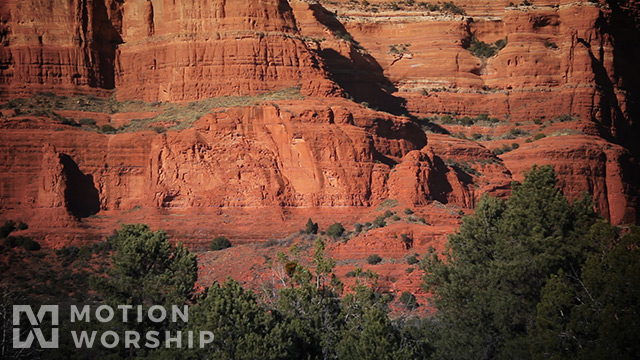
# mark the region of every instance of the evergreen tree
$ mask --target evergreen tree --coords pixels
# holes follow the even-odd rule
[[[313,256],[313,262],[316,267],[315,274],[309,269],[302,266],[296,266],[289,286],[280,290],[276,310],[283,315],[287,332],[293,336],[293,341],[297,346],[294,352],[294,358],[307,359],[333,359],[337,356],[335,347],[339,338],[339,332],[345,321],[340,317],[341,305],[339,296],[342,290],[342,286],[333,273],[335,262],[324,254],[325,247],[322,239],[318,238],[315,243],[315,250]]]
[[[337,350],[339,359],[385,360],[400,359],[411,359],[409,351],[401,347],[401,340],[399,332],[393,325],[388,316],[387,312],[375,307],[367,307],[360,316],[350,318],[345,325]]]
[[[196,257],[180,244],[174,247],[169,244],[167,234],[163,231],[151,231],[147,225],[141,224],[125,225],[109,240],[114,252],[111,258],[112,268],[108,269],[106,277],[94,277],[95,288],[104,296],[106,303],[115,307],[121,304],[150,306],[155,305],[167,306],[185,304],[192,294],[197,276],[197,266]]]
[[[640,338],[637,333],[640,328],[640,229],[634,227],[620,238],[615,228],[602,220],[593,226],[587,238],[597,247],[590,254],[580,271],[569,272],[561,271],[557,274],[552,275],[542,292],[542,298],[537,307],[536,328],[536,353],[540,359],[637,359],[640,352]]]
[[[311,218],[309,218],[305,226],[305,228],[304,232],[307,234],[317,234],[319,229],[318,224],[313,222]]]
[[[327,235],[335,239],[341,237],[343,234],[345,230],[341,223],[335,222],[337,223],[332,224],[327,230]]]
[[[454,359],[529,358],[536,306],[540,298],[540,292],[550,275],[562,270],[579,267],[584,246],[583,236],[594,218],[587,201],[578,201],[573,207],[555,187],[556,177],[552,167],[534,167],[525,176],[525,182],[514,186],[512,195],[506,203],[488,196],[482,198],[473,216],[465,217],[458,233],[451,236],[445,254],[439,255],[432,251],[424,260],[422,266],[425,271],[425,288],[434,293],[433,301],[439,312],[437,316],[442,328],[437,339],[437,357]]]
[[[214,341],[203,349],[196,349],[184,354],[191,358],[224,359],[232,360],[237,359],[285,359],[290,358],[292,344],[289,340],[282,323],[278,323],[274,313],[268,312],[266,308],[258,303],[252,291],[243,289],[237,282],[230,280],[221,285],[216,283],[210,287],[194,309],[189,324],[189,329],[196,332],[203,330],[213,331]],[[184,351],[175,351],[180,354]]]
[[[174,247],[169,244],[167,234],[163,231],[151,231],[147,225],[137,224],[133,225],[124,225],[109,240],[114,252],[111,258],[112,267],[108,269],[105,276],[93,276],[92,285],[103,298],[105,303],[115,309],[120,305],[142,306],[144,315],[152,305],[162,306],[169,312],[175,304],[181,309],[191,301],[197,276],[197,266],[196,257],[180,244]],[[111,323],[91,323],[98,330],[112,330],[119,333],[120,338],[124,338],[124,332],[131,330],[143,334],[149,331],[158,331],[160,343],[164,342],[164,336],[167,331],[175,333],[188,325],[180,321],[173,322],[170,316],[160,322],[155,322],[145,316],[141,322],[136,321],[122,322],[122,315],[119,310]],[[158,358],[165,352],[144,348],[138,349],[118,347],[97,357],[108,357],[107,353],[118,351],[120,358],[148,356],[152,358]],[[90,352],[98,352],[102,350],[94,348]]]

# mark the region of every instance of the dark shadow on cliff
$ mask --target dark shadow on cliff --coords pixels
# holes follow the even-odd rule
[[[354,101],[361,103],[366,102],[371,108],[395,114],[406,114],[405,100],[394,96],[390,93],[397,90],[393,84],[384,74],[382,68],[376,60],[363,49],[334,15],[319,4],[311,4],[310,8],[317,20],[331,31],[333,35],[346,41],[350,46],[348,57],[332,49],[322,49],[318,53],[324,61],[331,79],[345,90],[348,95],[352,97]]]
[[[86,3],[82,6],[82,30],[86,38],[89,38],[88,44],[80,44],[85,47],[85,62],[90,68],[91,73],[89,86],[107,89],[115,89],[115,63],[117,46],[123,42],[122,38],[120,34],[121,29],[116,29],[113,22],[109,17],[109,13],[103,1],[94,1],[96,2]],[[110,12],[114,18],[116,23],[122,23],[120,10],[116,8],[112,8]],[[115,2],[112,6],[118,6]]]
[[[99,212],[100,208],[100,204],[99,193],[94,184],[93,176],[84,174],[79,168],[76,162],[68,154],[60,154],[60,161],[63,167],[63,173],[65,177],[65,191],[64,195],[66,208],[71,214],[77,218],[85,218]]]
[[[447,177],[447,174],[450,170],[441,158],[437,156],[434,156],[433,163],[434,169],[430,170],[428,180],[431,200],[435,200],[444,204],[448,203],[448,196],[453,190],[453,189]]]
[[[451,135],[450,131],[438,124],[433,122],[427,118],[419,118],[410,114],[406,116],[411,120],[421,127],[422,130],[426,133],[430,132],[438,134]]]
[[[629,1],[607,0],[611,10],[611,15],[608,21],[602,16],[598,21],[598,27],[605,33],[611,35],[613,47],[615,78],[611,79],[598,61],[593,65],[596,72],[596,82],[602,89],[604,99],[601,102],[603,116],[608,116],[604,120],[609,122],[609,126],[615,128],[614,140],[632,151],[636,158],[640,157],[640,143],[636,140],[640,132],[640,105],[639,101],[640,97],[640,51],[640,10]],[[620,89],[624,90],[626,107],[624,111],[620,108],[615,92],[615,85]],[[593,53],[590,52],[593,64]]]
[[[439,156],[433,156],[433,169],[429,173],[428,181],[430,192],[430,199],[445,204],[449,203],[449,196],[454,190],[447,175],[452,171],[455,175],[457,180],[466,190],[473,182],[473,177],[458,166],[449,167]],[[473,208],[476,204],[469,204]]]

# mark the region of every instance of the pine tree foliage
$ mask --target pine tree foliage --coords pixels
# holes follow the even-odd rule
[[[640,329],[640,229],[633,227],[620,236],[615,228],[604,221],[600,221],[592,227],[587,237],[595,247],[579,271],[571,272],[562,271],[552,276],[542,291],[542,298],[537,307],[535,352],[540,359],[637,359],[640,352],[640,338],[636,329]]]
[[[534,167],[525,176],[523,184],[515,184],[512,195],[506,202],[486,195],[482,198],[473,216],[465,217],[458,233],[451,236],[445,254],[430,253],[421,264],[425,272],[425,288],[434,293],[433,301],[439,312],[437,317],[443,324],[437,343],[437,358],[456,359],[530,358],[536,306],[540,299],[540,293],[550,276],[562,270],[568,271],[579,267],[585,247],[584,235],[595,218],[586,200],[577,201],[572,206],[555,186],[557,181],[553,170],[550,166]]]
[[[95,278],[97,290],[104,295],[106,302],[114,306],[124,304],[149,306],[154,305],[164,305],[168,306],[184,304],[193,292],[195,282],[197,278],[197,264],[196,257],[180,244],[174,247],[169,244],[167,234],[163,231],[151,231],[147,225],[136,224],[134,225],[124,225],[110,240],[114,253],[111,258],[112,266],[107,272],[107,277]]]

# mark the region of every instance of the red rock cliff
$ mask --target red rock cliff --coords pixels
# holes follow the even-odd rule
[[[178,2],[166,0],[92,1],[47,1],[4,1],[0,8],[2,49],[0,55],[0,90],[5,94],[22,95],[37,91],[55,91],[59,94],[81,91],[104,93],[103,89],[117,89],[118,99],[137,99],[149,101],[173,101],[194,100],[223,95],[252,94],[301,85],[304,94],[325,96],[337,92],[332,83],[325,78],[321,63],[313,54],[298,34],[295,20],[287,1],[281,0],[259,1],[236,1],[214,0],[194,2]]]
[[[54,246],[70,239],[92,240],[107,233],[121,221],[145,221],[178,234],[180,239],[197,242],[222,232],[249,242],[295,231],[311,214],[323,221],[356,222],[385,199],[395,199],[401,206],[444,207],[455,215],[473,207],[481,194],[508,195],[509,183],[534,163],[555,165],[563,188],[572,198],[587,190],[593,193],[598,212],[617,223],[632,223],[638,218],[637,113],[633,99],[637,74],[630,65],[639,56],[621,42],[638,43],[623,30],[637,31],[636,4],[536,1],[534,6],[509,6],[507,1],[457,1],[466,16],[426,10],[413,5],[397,9],[385,2],[371,0],[368,6],[346,1],[320,3],[278,0],[248,1],[203,0],[184,2],[164,0],[8,1],[0,3],[0,97],[3,101],[48,90],[65,96],[53,110],[40,111],[38,102],[3,110],[0,121],[0,207],[3,217],[28,220],[33,235],[46,237]],[[126,128],[128,123],[141,123],[161,112],[91,108],[92,101],[76,95],[92,93],[124,107],[132,98],[160,105],[234,95],[251,96],[288,88],[299,88],[303,100],[259,101],[250,105],[213,107],[197,120],[186,122],[187,113],[136,128]],[[445,114],[459,117],[486,114],[500,118],[499,124],[437,124],[426,134],[416,121],[423,116]],[[90,126],[78,128],[60,124],[61,115],[120,127],[120,132],[112,136]],[[484,59],[471,54],[469,47],[474,39],[491,43],[505,38],[506,47]],[[497,156],[491,151],[507,144],[511,151]],[[570,121],[550,123],[558,116],[569,114]],[[409,114],[405,118],[372,109]],[[534,142],[537,132],[549,137]],[[183,122],[187,125],[164,131]]]

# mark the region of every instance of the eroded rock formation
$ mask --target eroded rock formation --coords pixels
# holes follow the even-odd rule
[[[136,99],[156,104],[193,101],[226,96],[252,96],[295,87],[304,100],[262,101],[252,105],[220,106],[177,130],[164,130],[187,120],[180,118],[125,132],[127,124],[159,115],[162,110],[119,112],[102,107],[89,111],[61,107],[54,112],[28,108],[3,109],[1,121],[0,206],[5,218],[23,218],[36,224],[29,229],[36,237],[55,227],[57,235],[46,235],[53,243],[70,238],[96,239],[112,230],[119,221],[146,221],[176,233],[179,239],[196,243],[218,232],[235,236],[241,241],[261,240],[293,231],[313,213],[323,222],[355,222],[386,199],[395,199],[403,206],[422,207],[440,204],[470,211],[483,193],[507,196],[512,182],[533,164],[553,164],[560,175],[562,189],[572,198],[584,191],[592,192],[598,212],[617,223],[632,223],[638,218],[637,111],[632,100],[637,93],[637,72],[632,65],[638,55],[631,45],[640,39],[626,34],[638,30],[636,3],[552,1],[538,0],[533,6],[509,5],[508,1],[457,1],[465,16],[421,8],[417,1],[394,9],[388,2],[371,0],[368,5],[346,1],[326,3],[278,0],[250,1],[203,0],[184,2],[166,0],[8,1],[0,3],[0,101],[51,91],[74,101],[79,94],[89,94],[118,103]],[[425,134],[417,119],[445,113],[455,117],[485,115],[500,119],[500,125],[444,126],[436,133]],[[90,126],[78,128],[60,124],[60,115],[122,129],[114,135]],[[474,56],[469,48],[477,41],[493,44],[502,39],[504,47],[490,56]],[[503,137],[522,122],[531,133],[528,139]],[[539,124],[564,115],[573,119],[567,129]],[[515,141],[519,148],[498,156],[489,150]],[[535,131],[545,131],[550,137],[532,142]],[[240,219],[257,214],[252,220],[240,225]]]

